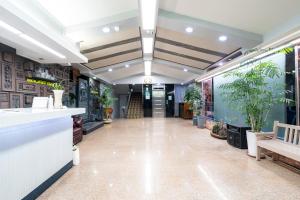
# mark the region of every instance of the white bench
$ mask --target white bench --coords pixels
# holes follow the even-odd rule
[[[257,137],[257,153],[256,160],[260,161],[261,152],[261,148],[266,149],[273,152],[292,159],[296,161],[300,161],[300,126],[291,125],[280,123],[277,121],[275,121],[274,124],[272,137],[266,137],[262,134],[258,134]],[[283,128],[285,129],[284,140],[281,140],[277,138],[279,128]]]

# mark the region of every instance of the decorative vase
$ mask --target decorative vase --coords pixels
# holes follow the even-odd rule
[[[54,108],[57,109],[61,109],[63,107],[62,102],[62,98],[64,90],[53,90],[54,96]]]
[[[256,133],[249,130],[246,131],[247,137],[248,151],[248,155],[254,157],[256,157],[257,151],[257,142],[256,142],[257,140]]]
[[[197,116],[197,127],[200,128],[205,128],[206,118],[206,117],[199,115],[201,116]]]
[[[104,121],[105,124],[110,124],[112,122],[112,118],[111,117],[113,112],[113,108],[107,107],[109,108],[105,108],[104,110],[106,115],[106,119]]]
[[[193,126],[197,126],[197,116],[193,116]]]

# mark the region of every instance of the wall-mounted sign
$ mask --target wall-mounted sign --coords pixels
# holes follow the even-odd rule
[[[52,87],[54,83],[49,81],[44,80],[40,80],[31,78],[26,78],[26,82],[29,83],[34,84],[45,85],[51,87]]]

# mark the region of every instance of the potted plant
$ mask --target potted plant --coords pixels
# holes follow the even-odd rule
[[[252,156],[256,156],[256,134],[260,133],[266,122],[269,113],[272,108],[275,104],[282,103],[289,103],[291,100],[285,98],[285,94],[287,91],[282,88],[280,90],[284,92],[277,91],[275,92],[273,91],[280,88],[274,85],[268,84],[268,80],[280,77],[282,74],[276,64],[270,61],[260,62],[253,63],[253,67],[249,70],[245,72],[238,70],[227,73],[224,77],[230,77],[234,79],[232,82],[221,85],[220,88],[223,89],[223,94],[227,99],[229,104],[233,106],[233,108],[242,113],[245,117],[245,121],[251,128],[251,130],[247,131],[248,155]]]
[[[64,88],[61,83],[54,83],[51,85],[54,95],[54,108],[57,109],[61,109],[63,107],[62,102],[62,97],[64,92]]]
[[[193,125],[198,125],[198,127],[203,128],[204,126],[205,120],[203,123],[203,117],[201,117],[200,112],[202,105],[202,98],[200,89],[201,88],[196,85],[195,85],[188,87],[185,93],[184,100],[184,102],[188,103],[190,105],[190,109],[193,110]]]
[[[101,104],[103,105],[104,111],[104,123],[108,123],[107,124],[112,122],[111,116],[113,112],[113,110],[112,105],[114,100],[116,100],[116,98],[113,98],[112,95],[112,89],[107,87],[108,88],[105,88],[102,94],[99,99]]]
[[[227,139],[227,134],[226,129],[223,122],[216,122],[212,129],[211,133],[211,137],[212,136],[219,139]]]

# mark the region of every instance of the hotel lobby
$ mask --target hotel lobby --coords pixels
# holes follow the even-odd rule
[[[239,200],[300,199],[300,2],[296,0],[209,1],[199,0],[51,0],[0,0],[0,200],[171,200]]]

